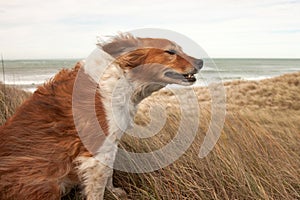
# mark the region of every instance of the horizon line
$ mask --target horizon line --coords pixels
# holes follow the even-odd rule
[[[288,59],[299,60],[300,58],[300,57],[206,57],[201,59],[262,59],[260,60],[267,59],[284,59]],[[80,61],[81,60],[85,60],[85,58],[72,58],[68,57],[62,58],[16,58],[10,59],[12,58],[6,59],[3,57],[2,59],[5,61],[10,61],[27,60],[76,60]]]

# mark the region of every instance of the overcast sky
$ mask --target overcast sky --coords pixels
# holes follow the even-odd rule
[[[67,58],[85,58],[95,47],[98,35],[113,35],[120,31],[127,31],[139,28],[160,28],[172,30],[181,33],[195,41],[205,50],[210,57],[225,57],[233,58],[238,57],[251,58],[300,58],[300,0],[226,0],[222,1],[196,0],[165,1],[151,0],[87,0],[83,1],[69,0],[53,0],[49,1],[35,0],[0,0],[0,51],[6,59]]]

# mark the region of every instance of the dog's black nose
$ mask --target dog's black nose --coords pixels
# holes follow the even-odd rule
[[[195,63],[195,67],[199,70],[203,67],[203,60],[201,59],[196,59]]]

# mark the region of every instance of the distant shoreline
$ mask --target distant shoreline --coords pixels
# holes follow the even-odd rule
[[[250,58],[244,57],[239,58],[229,57],[208,57],[210,58],[205,58],[203,59],[221,60],[234,60],[232,59],[239,60],[246,60],[250,59],[259,60],[300,60],[300,58],[272,58],[270,57],[266,58],[262,58],[248,57]],[[46,60],[44,61],[62,60],[71,60],[78,61],[86,59],[84,58],[18,58],[14,59],[4,59],[4,63],[6,61],[41,61]]]
[[[204,66],[198,75],[198,81],[196,82],[196,86],[206,86],[215,80],[221,80],[224,82],[235,80],[261,80],[274,77],[281,75],[300,71],[300,59],[296,58],[292,59],[268,58],[259,59],[237,58],[216,58],[212,59],[204,60]],[[40,59],[36,60],[15,60],[5,61],[4,65],[5,67],[5,83],[31,92],[35,90],[35,88],[51,78],[63,68],[72,68],[79,59],[75,59],[52,59],[44,60]],[[0,81],[4,81],[4,77],[0,75]]]
[[[221,80],[224,85],[230,85],[230,83],[239,82],[257,82],[265,80],[268,80],[273,78],[277,78],[283,76],[287,76],[299,73],[297,72],[289,72],[291,73],[286,73],[281,75],[275,76],[271,76],[262,78],[256,77],[258,78],[242,79],[223,79]],[[34,83],[30,84],[4,84],[10,87],[14,87],[25,91],[33,93],[37,88],[38,87],[44,84],[46,81],[45,82],[37,84]],[[190,87],[199,88],[204,88],[208,86],[209,85],[203,85],[195,84],[197,85],[193,85]],[[175,88],[184,88],[186,87],[176,85],[173,85],[168,87]],[[3,84],[1,81],[0,83]],[[300,74],[300,71],[299,72]]]

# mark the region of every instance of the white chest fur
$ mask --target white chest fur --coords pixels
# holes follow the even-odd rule
[[[113,58],[109,55],[104,52],[100,49],[96,49],[87,59],[85,66],[85,72],[90,76],[97,82],[99,83],[99,90],[106,115],[106,119],[109,127],[108,132],[109,133],[104,142],[94,156],[101,162],[106,166],[113,167],[114,160],[116,155],[118,142],[122,136],[123,132],[128,128],[132,126],[133,122],[133,118],[136,111],[136,108],[134,104],[131,100],[131,96],[134,90],[133,86],[126,78],[122,69],[115,63],[113,63]]]

